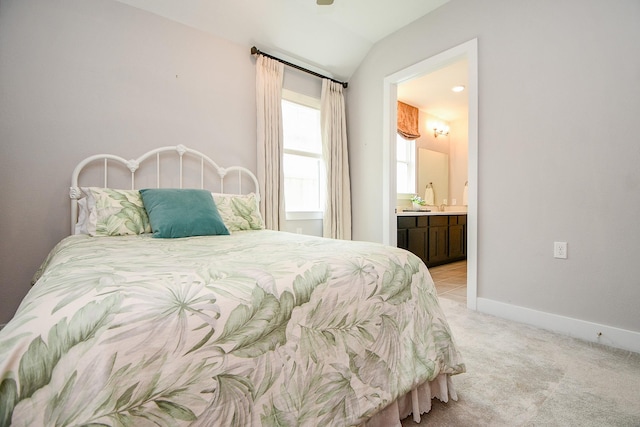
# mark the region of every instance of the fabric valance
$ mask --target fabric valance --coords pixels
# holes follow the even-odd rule
[[[419,112],[418,108],[412,106],[399,101],[397,102],[397,133],[407,139],[412,140],[420,137],[419,128]]]

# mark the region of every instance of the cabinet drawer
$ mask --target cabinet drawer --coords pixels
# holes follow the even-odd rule
[[[397,227],[398,229],[402,229],[415,228],[416,226],[416,217],[397,217]]]
[[[449,216],[449,225],[462,225],[466,224],[466,215],[453,215]]]
[[[417,217],[417,227],[421,228],[426,227],[429,225],[429,217],[427,216],[421,216]]]
[[[445,215],[441,215],[443,216],[430,216],[429,219],[429,226],[447,226],[448,224],[448,219],[449,217]]]

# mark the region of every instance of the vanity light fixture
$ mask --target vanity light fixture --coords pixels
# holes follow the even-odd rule
[[[435,122],[433,126],[434,136],[436,138],[439,136],[448,136],[449,134],[449,126],[439,122]]]
[[[436,138],[439,136],[448,136],[450,129],[448,125],[444,122],[439,120],[428,120],[426,124],[428,129],[432,129],[434,133],[434,137]]]
[[[465,90],[465,86],[461,85],[456,86],[452,87],[452,91],[457,93],[461,92]]]

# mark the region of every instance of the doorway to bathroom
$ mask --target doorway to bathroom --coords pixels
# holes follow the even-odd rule
[[[397,231],[396,208],[398,198],[396,180],[396,125],[397,103],[399,96],[399,87],[409,86],[418,80],[462,61],[466,62],[467,80],[466,94],[468,115],[467,122],[467,142],[468,154],[465,197],[467,204],[467,261],[456,268],[457,282],[461,281],[461,270],[466,269],[465,282],[466,304],[468,308],[476,310],[477,284],[477,204],[478,136],[477,39],[473,39],[397,72],[384,79],[383,134],[384,139],[383,150],[383,238],[387,244],[395,246],[397,242]],[[434,270],[435,279],[447,275]],[[457,294],[463,293],[458,286]],[[456,187],[462,184],[456,182]]]

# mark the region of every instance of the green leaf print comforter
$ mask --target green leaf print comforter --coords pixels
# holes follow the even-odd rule
[[[29,426],[345,426],[358,425],[414,387],[441,374],[458,374],[465,370],[438,302],[433,284],[425,265],[409,252],[377,244],[325,239],[264,230],[238,232],[231,235],[174,239],[153,239],[149,235],[108,237],[70,236],[55,247],[42,267],[38,281],[24,299],[13,319],[0,333],[0,425]]]

